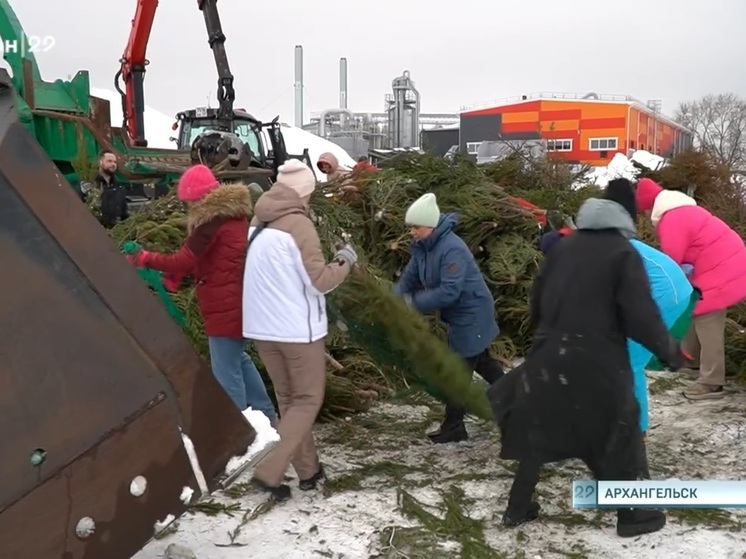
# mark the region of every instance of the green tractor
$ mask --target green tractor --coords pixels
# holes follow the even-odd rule
[[[204,14],[210,44],[218,67],[219,107],[187,110],[176,114],[176,149],[149,148],[145,139],[143,121],[144,108],[143,83],[146,64],[145,52],[158,0],[139,1],[130,38],[114,83],[122,96],[124,119],[121,127],[112,127],[109,101],[90,95],[89,73],[82,69],[70,80],[43,81],[33,52],[23,48],[7,48],[30,44],[8,0],[0,0],[0,38],[5,46],[4,57],[10,67],[21,121],[31,132],[70,184],[80,192],[81,184],[93,178],[97,172],[99,151],[106,149],[114,153],[118,161],[118,180],[126,185],[129,201],[136,206],[164,190],[191,165],[199,162],[210,166],[219,178],[257,184],[266,189],[275,180],[278,166],[290,157],[303,160],[313,169],[307,150],[301,155],[288,156],[278,119],[264,124],[245,111],[233,109],[233,78],[225,55],[224,41],[215,0],[202,0],[197,4]]]

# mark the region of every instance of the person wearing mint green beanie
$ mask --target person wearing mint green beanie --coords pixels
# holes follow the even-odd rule
[[[454,231],[458,222],[457,215],[452,213],[442,214],[434,194],[428,193],[416,200],[407,210],[404,220],[412,235],[411,257],[395,287],[395,292],[403,297],[409,306],[424,314],[439,312],[448,329],[448,346],[465,360],[470,370],[478,372],[490,385],[503,376],[503,368],[489,353],[490,346],[499,333],[495,310],[495,302],[472,253],[466,244]],[[434,443],[460,442],[469,438],[464,424],[465,408],[447,402],[445,417],[439,430],[428,435]]]

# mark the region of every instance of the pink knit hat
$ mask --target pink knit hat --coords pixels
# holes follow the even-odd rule
[[[178,185],[178,196],[182,201],[189,202],[195,202],[200,200],[220,185],[219,181],[208,167],[200,164],[190,167],[182,176]]]
[[[663,191],[662,187],[652,180],[648,178],[643,178],[638,183],[635,195],[638,212],[646,212],[653,209],[655,200],[659,193]]]
[[[278,170],[277,182],[296,191],[301,198],[305,198],[309,196],[314,192],[316,184],[316,179],[311,169],[305,164],[297,159],[288,159]]]

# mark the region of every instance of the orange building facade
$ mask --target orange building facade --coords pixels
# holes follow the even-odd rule
[[[691,147],[693,139],[692,132],[640,102],[627,96],[599,96],[594,97],[564,94],[559,98],[546,94],[535,94],[494,106],[463,110],[460,115],[459,141],[462,152],[476,156],[480,143],[487,141],[543,141],[548,152],[569,162],[598,166],[606,165],[616,153],[630,154],[635,150],[645,150],[664,157],[670,157]]]

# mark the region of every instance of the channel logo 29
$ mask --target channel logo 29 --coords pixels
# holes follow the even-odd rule
[[[27,54],[34,54],[47,52],[55,46],[57,40],[52,36],[23,36],[19,39],[13,40],[1,40],[0,44],[3,54],[17,54],[24,56]]]

